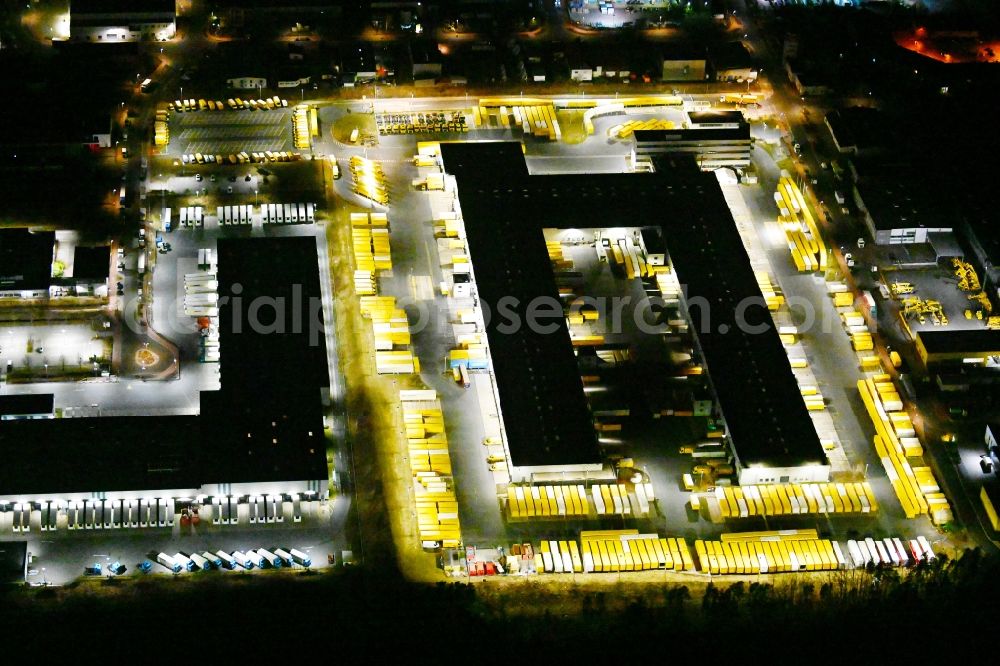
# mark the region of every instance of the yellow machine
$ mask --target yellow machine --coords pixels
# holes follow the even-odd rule
[[[893,282],[890,286],[890,290],[893,296],[897,298],[904,295],[912,294],[915,290],[914,286],[910,283],[906,282]]]
[[[968,300],[972,301],[978,304],[980,309],[977,313],[977,318],[982,319],[984,311],[987,316],[992,313],[992,304],[987,294],[982,291],[978,292],[967,296]]]
[[[958,278],[958,288],[962,291],[966,291],[977,292],[982,288],[977,274],[974,268],[969,263],[957,258],[952,258],[952,264],[955,276]]]

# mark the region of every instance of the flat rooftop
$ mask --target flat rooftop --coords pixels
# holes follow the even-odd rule
[[[741,111],[737,110],[711,110],[713,111],[688,112],[689,121],[693,124],[703,124],[716,123],[737,124],[741,125],[746,123],[745,117]]]
[[[4,421],[0,431],[0,490],[1,495],[26,495],[64,492],[150,490],[192,488],[202,484],[197,472],[204,444],[200,435],[199,416],[172,416],[168,417],[107,417]]]
[[[736,128],[688,128],[645,130],[637,130],[633,132],[634,140],[638,146],[649,143],[717,142],[750,141],[750,125],[742,120],[740,126]]]
[[[917,335],[924,348],[928,354],[947,353],[967,353],[971,354],[1000,353],[1000,331],[986,329],[950,331],[945,330],[931,331],[920,331]]]
[[[877,230],[888,230],[906,228],[925,228],[929,229],[952,228],[956,225],[955,213],[947,201],[941,197],[924,170],[893,165],[887,168],[872,164],[861,170],[860,178],[855,186]]]
[[[754,68],[755,64],[753,57],[743,42],[739,41],[731,41],[708,47],[709,58],[716,70],[722,70],[746,68]]]
[[[51,276],[53,257],[54,231],[32,233],[27,228],[0,228],[0,290],[37,290],[48,289],[51,283]]]
[[[681,163],[654,159],[658,177],[672,182],[674,195],[658,204],[659,210],[669,210],[673,214],[661,222],[671,261],[689,303],[700,298],[705,305],[690,308],[689,316],[737,454],[743,466],[764,465],[787,468],[804,464],[826,464],[826,457],[775,326],[760,291],[741,238],[714,173],[691,173],[692,167],[677,168]],[[685,239],[672,244],[670,239]]]
[[[220,307],[219,320],[220,344],[222,362],[221,381],[223,389],[243,392],[253,396],[267,395],[288,384],[291,377],[296,384],[318,388],[329,386],[318,267],[318,250],[314,236],[282,238],[219,239],[217,246],[219,294],[233,296]]]
[[[161,13],[176,14],[176,0],[71,0],[70,5],[71,16],[78,16],[120,14],[143,15]]]
[[[689,297],[701,296],[710,304],[710,327],[696,333],[741,463],[792,466],[807,463],[824,464],[826,459],[774,325],[765,305],[740,237],[714,174],[700,172],[693,159],[656,159],[656,174],[527,175],[519,143],[441,144],[446,171],[455,176],[480,297],[492,308],[505,295],[555,297],[555,284],[542,233],[543,228],[614,227],[626,220],[629,227],[659,226],[672,263]],[[580,464],[594,461],[597,449],[568,332],[560,315],[553,333],[541,334],[522,328],[503,335],[492,322],[488,335],[514,465]],[[745,313],[755,332],[737,324],[736,309],[743,302],[761,303]],[[544,431],[548,440],[541,446],[538,433]]]
[[[519,467],[601,463],[597,440],[568,329],[558,298],[558,291],[539,222],[556,223],[535,213],[536,191],[519,188],[515,191],[494,186],[488,174],[500,174],[496,181],[513,184],[528,178],[519,143],[502,143],[481,150],[482,144],[446,144],[441,147],[449,173],[455,174],[480,298],[493,314],[486,326],[512,463]],[[544,298],[555,304],[557,315],[543,322],[555,330],[543,334],[524,324],[529,305]],[[506,331],[509,319],[499,316],[498,306],[507,301],[522,324],[514,331]]]
[[[77,280],[104,280],[109,277],[111,256],[109,245],[95,247],[79,246],[74,247],[73,272],[73,278]]]
[[[829,112],[826,116],[826,122],[833,132],[839,144],[843,147],[853,146],[862,151],[885,147],[889,142],[891,135],[891,128],[883,116],[882,112],[877,109],[868,107],[847,107]]]
[[[6,394],[0,396],[0,418],[6,418],[40,415],[49,415],[53,413],[54,403],[54,396],[50,394]]]
[[[0,542],[0,584],[24,584],[27,566],[27,540],[22,540]]]
[[[322,314],[319,304],[320,290],[315,237],[218,240],[218,272],[220,299],[220,391],[201,392],[201,408],[198,416],[112,417],[4,421],[0,434],[0,495],[44,494],[66,492],[190,489],[209,483],[256,483],[326,479],[327,475],[321,391],[329,385]],[[275,303],[284,316],[274,317]],[[319,327],[315,342],[309,333]]]

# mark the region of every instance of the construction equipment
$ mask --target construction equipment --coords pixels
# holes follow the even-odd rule
[[[958,286],[961,291],[978,292],[981,288],[980,280],[973,266],[970,264],[958,258],[952,258],[952,264],[955,276],[959,279]]]
[[[949,321],[940,302],[935,300],[928,299],[926,300],[914,297],[902,298],[901,304],[903,307],[903,316],[909,319],[916,318],[920,324],[926,323],[928,316],[934,325],[948,325]]]
[[[984,311],[987,316],[992,313],[992,304],[987,294],[982,291],[967,295],[968,300],[975,302],[979,305],[980,311],[976,314],[980,320]]]
[[[890,290],[893,296],[894,297],[898,298],[902,296],[912,294],[915,290],[915,289],[912,283],[904,282],[893,282],[890,286]]]

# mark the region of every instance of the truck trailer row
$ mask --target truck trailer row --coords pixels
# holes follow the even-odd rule
[[[774,484],[754,486],[718,486],[715,490],[715,496],[719,503],[721,514],[724,519],[734,519],[761,516],[777,516],[795,514],[808,514],[875,513],[877,506],[872,488],[868,482],[844,483]]]
[[[12,505],[12,528],[14,532],[30,532],[34,521],[31,517],[37,510],[39,530],[48,531],[57,529],[61,516],[65,516],[65,524],[68,529],[102,529],[168,527],[173,525],[176,512],[174,500],[154,498],[137,500],[113,499],[95,499],[63,501],[47,501],[35,503],[19,502]]]
[[[582,484],[560,485],[535,485],[529,486],[509,485],[507,489],[506,507],[509,519],[518,520],[543,518],[576,517],[584,518],[611,515],[633,515],[639,517],[648,516],[651,502],[654,498],[652,484],[634,484],[595,484],[588,489]]]
[[[312,566],[311,558],[305,553],[294,548],[286,550],[282,548],[265,549],[260,548],[248,550],[228,552],[221,550],[214,552],[209,551],[195,552],[187,554],[179,552],[172,555],[160,552],[156,558],[156,562],[172,573],[218,570],[248,570],[269,568],[273,569],[290,568],[296,565],[307,569]],[[149,571],[150,567],[142,566],[142,570]]]

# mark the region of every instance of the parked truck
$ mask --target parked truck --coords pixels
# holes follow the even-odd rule
[[[700,444],[695,446],[691,453],[692,458],[727,458],[727,453],[723,444],[713,442]]]
[[[281,561],[284,566],[290,567],[294,564],[294,559],[292,555],[287,551],[280,548],[274,549],[274,553]]]
[[[173,557],[174,560],[189,572],[194,570],[195,562],[190,558],[182,553],[178,552]]]
[[[257,554],[265,560],[271,567],[277,569],[282,567],[282,560],[275,554],[265,549],[257,549]]]
[[[293,548],[289,552],[294,561],[301,566],[308,569],[311,565],[311,560],[308,555],[298,550]]]
[[[199,553],[192,553],[189,558],[199,570],[204,571],[209,570],[212,566],[208,560]]]
[[[237,564],[245,569],[249,570],[254,568],[254,561],[256,558],[251,550],[248,554],[241,551],[233,551],[232,557],[236,564]]]
[[[203,551],[200,555],[212,566],[218,569],[222,568],[223,564],[223,560],[219,556],[208,551]]]
[[[215,553],[216,559],[219,563],[218,567],[230,570],[236,569],[237,563],[232,556],[224,551],[220,550]]]
[[[183,566],[170,556],[164,553],[159,553],[157,556],[157,562],[168,569],[173,573],[180,573]]]

